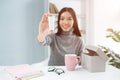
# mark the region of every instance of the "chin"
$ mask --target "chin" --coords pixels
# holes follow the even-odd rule
[[[64,29],[63,31],[70,31],[68,29]]]
[[[64,31],[69,31],[71,29],[61,29]]]

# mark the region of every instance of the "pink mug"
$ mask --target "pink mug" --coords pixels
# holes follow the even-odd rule
[[[77,64],[79,63],[78,58],[79,58],[81,57],[79,57],[75,54],[65,54],[65,63],[66,69],[70,71],[74,71]],[[81,59],[79,59],[79,60],[80,60]]]

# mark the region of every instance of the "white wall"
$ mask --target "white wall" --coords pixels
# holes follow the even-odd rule
[[[80,3],[81,0],[63,0],[65,1],[57,0],[49,0],[49,2],[51,2],[55,4],[57,6],[58,10],[60,10],[64,7],[71,7],[75,10],[76,14],[80,14],[81,10],[80,11],[81,5],[80,6],[81,1]]]
[[[120,45],[119,45],[120,43],[116,43],[110,39],[105,37],[106,35],[106,29],[108,28],[112,28],[116,30],[120,31],[120,0],[91,0],[93,1],[92,5],[93,3],[93,8],[92,17],[93,17],[92,19],[93,27],[89,26],[93,29],[94,33],[92,34],[94,37],[94,41],[93,39],[94,43],[92,44],[99,45],[103,45],[110,48],[114,50],[115,52],[120,53]]]
[[[94,19],[94,7],[93,3],[94,5],[94,0],[86,0],[86,45],[93,45],[94,43],[94,21],[93,23]]]

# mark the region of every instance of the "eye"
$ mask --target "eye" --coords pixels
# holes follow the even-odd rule
[[[64,20],[64,18],[60,18],[60,20]]]
[[[74,20],[72,18],[68,18],[68,20]]]

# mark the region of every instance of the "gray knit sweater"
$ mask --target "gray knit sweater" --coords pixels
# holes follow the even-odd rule
[[[42,43],[45,47],[45,45],[49,45],[51,50],[50,49],[51,53],[50,51],[51,55],[50,53],[50,59],[48,65],[51,66],[61,66],[65,65],[64,59],[64,55],[67,54],[75,54],[79,56],[80,56],[83,50],[83,42],[81,38],[81,37],[76,36],[73,32],[72,34],[73,30],[71,30],[67,32],[62,32],[61,36],[60,34],[59,36],[54,33],[50,34],[45,37],[45,41]]]

